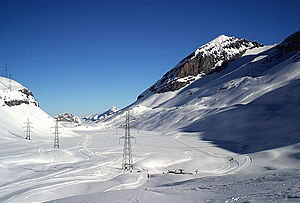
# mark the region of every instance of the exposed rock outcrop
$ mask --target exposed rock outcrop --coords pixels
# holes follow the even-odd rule
[[[4,101],[5,104],[11,107],[14,106],[20,105],[23,104],[29,104],[29,101],[27,100],[12,100],[8,101]]]
[[[39,107],[39,103],[38,102],[34,97],[32,92],[26,88],[24,88],[17,90],[18,89],[7,90],[5,91],[1,90],[4,92],[3,97],[0,97],[0,99],[3,99],[4,104],[10,107],[17,106],[23,104],[33,104]]]
[[[34,97],[32,92],[29,90],[25,88],[18,91],[20,91],[21,92],[26,95],[27,95],[27,97],[31,96]]]
[[[276,46],[278,49],[287,53],[292,51],[296,51],[300,50],[300,31],[296,32],[291,35],[283,41],[283,42]]]
[[[263,62],[264,64],[269,63],[271,63],[274,59],[278,59],[287,54],[298,51],[298,56],[293,60],[299,60],[300,51],[299,53],[300,47],[300,31],[294,33],[288,37],[282,42],[276,46],[277,50],[276,51],[273,55],[266,58]]]
[[[59,121],[67,122],[71,122],[80,124],[81,123],[81,119],[78,117],[72,114],[68,113],[61,113],[63,114],[56,115],[54,118]]]
[[[162,93],[170,91],[174,91],[179,89],[189,84],[195,80],[213,72],[220,71],[226,67],[229,62],[236,59],[240,57],[249,49],[264,46],[256,42],[251,42],[247,40],[234,37],[230,37],[222,35],[215,39],[199,48],[194,52],[179,62],[173,69],[166,73],[163,77],[152,86],[149,89],[151,93]],[[143,97],[143,93],[137,98],[139,99]]]

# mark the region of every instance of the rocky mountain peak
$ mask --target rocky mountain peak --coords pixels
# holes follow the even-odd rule
[[[148,90],[152,93],[162,93],[170,91],[174,91],[179,89],[189,84],[195,80],[213,72],[222,70],[226,67],[227,63],[242,56],[246,51],[246,50],[254,48],[264,46],[255,41],[251,42],[245,39],[238,38],[234,37],[230,37],[225,35],[221,35],[204,45],[195,50],[195,51],[183,59],[172,69],[168,72]],[[138,97],[138,99],[144,96],[143,94]]]
[[[81,122],[80,118],[72,114],[68,113],[62,113],[60,114],[55,116],[54,118],[59,121],[67,122],[71,122],[80,124]]]
[[[120,110],[120,109],[114,106],[112,106],[109,111],[112,113],[114,113]]]

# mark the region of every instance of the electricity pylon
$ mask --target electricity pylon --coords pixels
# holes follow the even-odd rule
[[[132,165],[133,163],[132,155],[131,142],[131,138],[135,138],[134,137],[130,135],[130,132],[129,109],[126,113],[125,133],[125,136],[120,137],[120,139],[124,139],[123,157],[122,165],[122,169],[126,170],[130,170],[134,167]]]
[[[12,83],[12,76],[13,75],[9,74],[9,90],[12,91],[12,86],[11,81]]]
[[[54,130],[55,128],[54,133],[54,148],[59,148],[59,137],[60,133],[58,131],[59,127],[58,126],[58,121],[57,119],[55,125]]]
[[[4,66],[4,70],[2,74],[2,77],[4,77],[8,78],[8,64],[5,64]]]
[[[31,140],[31,128],[30,124],[33,123],[29,121],[29,117],[26,123],[25,121],[26,126],[24,127],[26,127],[25,134],[25,139]]]

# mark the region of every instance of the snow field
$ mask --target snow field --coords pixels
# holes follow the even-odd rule
[[[0,170],[8,179],[1,179],[1,187],[0,198],[1,202],[37,202],[82,194],[129,189],[134,189],[139,187],[148,181],[147,174],[153,175],[160,174],[163,182],[168,183],[173,181],[168,174],[162,175],[169,170],[182,169],[187,173],[194,173],[185,175],[174,175],[179,180],[188,180],[197,177],[203,177],[209,175],[219,175],[228,173],[232,173],[239,168],[239,158],[229,161],[228,157],[220,157],[216,154],[213,154],[209,151],[214,149],[214,146],[207,142],[202,143],[201,141],[185,139],[179,133],[175,136],[165,135],[155,132],[139,131],[139,135],[133,128],[132,135],[137,137],[137,141],[132,143],[135,172],[131,173],[124,173],[121,169],[123,144],[119,144],[119,137],[124,135],[121,131],[117,132],[113,129],[109,130],[104,130],[100,128],[93,128],[83,131],[81,126],[77,131],[75,127],[73,133],[77,133],[76,137],[62,136],[61,143],[61,148],[54,150],[47,140],[40,139],[38,143],[33,140],[30,141],[17,137],[10,141],[1,141],[1,146],[4,144],[14,145],[13,156],[5,147],[0,150],[6,151],[6,155],[0,157],[1,163]]]
[[[53,133],[54,120],[33,103],[27,105],[23,104],[11,107],[3,106],[5,100],[20,99],[24,97],[18,90],[24,88],[18,83],[13,83],[13,91],[7,91],[7,79],[0,77],[0,90],[1,98],[0,121],[0,202],[41,202],[46,201],[61,202],[168,202],[296,202],[300,199],[299,180],[299,156],[300,152],[299,125],[300,68],[299,53],[288,54],[278,58],[271,58],[279,53],[274,46],[266,46],[249,50],[240,58],[232,62],[222,71],[208,75],[177,91],[160,94],[152,94],[147,90],[144,97],[126,108],[95,122],[89,122],[81,126],[61,123],[60,149],[53,149]],[[126,110],[130,110],[131,119],[131,135],[137,138],[132,143],[134,170],[126,173],[121,169],[123,146],[119,139],[123,135],[124,115]],[[24,139],[23,125],[29,118],[35,128],[30,141]],[[221,36],[213,41],[216,49],[229,37]],[[178,171],[183,169],[183,174],[168,173]],[[273,59],[265,63],[265,59]]]

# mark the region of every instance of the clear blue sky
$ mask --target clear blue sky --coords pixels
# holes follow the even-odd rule
[[[299,30],[300,10],[300,0],[293,0],[261,0],[253,1],[231,0],[217,1],[183,0],[179,1],[147,0],[94,1],[90,0],[0,0],[0,57],[1,73],[4,64],[9,64],[9,68],[15,80],[32,90],[40,105],[48,114],[53,115],[63,112],[68,112],[80,115],[102,112],[114,105],[120,108],[124,107],[135,101],[136,97],[160,78],[184,57],[205,43],[222,34],[254,40],[264,44],[273,44],[279,42],[293,32]]]

